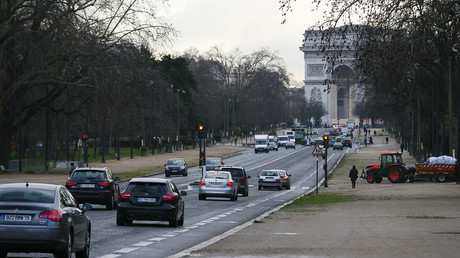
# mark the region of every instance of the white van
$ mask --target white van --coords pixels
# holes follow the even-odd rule
[[[269,148],[270,150],[274,150],[278,151],[278,143],[276,138],[275,137],[275,136],[270,135],[269,138]]]
[[[278,142],[279,146],[283,146],[282,147],[286,146],[286,144],[289,140],[288,136],[286,135],[284,135],[280,136],[282,135],[278,136]]]
[[[268,153],[270,149],[269,146],[269,135],[267,134],[263,134],[265,135],[256,135],[254,136],[255,142],[255,153],[257,153],[263,151]]]

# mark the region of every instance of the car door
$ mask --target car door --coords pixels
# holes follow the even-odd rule
[[[64,212],[63,217],[63,222],[68,223],[66,226],[68,231],[70,228],[70,226],[73,226],[74,232],[74,246],[77,248],[81,248],[85,243],[85,238],[87,231],[87,218],[79,207],[76,201],[70,192],[66,188],[62,187],[59,192],[60,198],[60,203],[61,207]]]

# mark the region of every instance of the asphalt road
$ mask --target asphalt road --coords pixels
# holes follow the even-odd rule
[[[183,227],[169,228],[167,222],[156,222],[134,221],[133,225],[120,227],[115,224],[116,211],[107,211],[104,206],[93,205],[93,209],[87,212],[92,222],[91,257],[156,257],[179,256],[182,251],[189,249],[246,223],[261,215],[289,202],[296,198],[315,189],[317,165],[316,158],[312,155],[313,147],[297,145],[297,149],[287,149],[281,148],[277,151],[255,154],[252,149],[246,150],[239,155],[224,159],[225,165],[244,166],[251,177],[249,180],[250,188],[248,197],[239,196],[238,200],[234,202],[224,198],[208,198],[204,201],[198,200],[198,186],[194,183],[200,179],[200,173],[198,167],[190,167],[188,177],[174,176],[170,177],[181,190],[186,190],[188,195],[184,197],[185,203],[185,222]],[[291,189],[279,191],[275,189],[269,189],[257,190],[257,176],[261,170],[270,168],[285,169],[291,174]],[[329,149],[329,170],[338,162],[344,153],[353,149],[346,148],[342,151]],[[324,174],[322,168],[323,160],[319,157],[318,168],[318,180],[322,181]],[[37,257],[37,254],[9,254],[9,257]],[[49,255],[40,253],[39,257],[52,257]],[[156,177],[164,177],[163,173]]]

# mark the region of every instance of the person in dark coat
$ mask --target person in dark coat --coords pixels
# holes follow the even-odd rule
[[[350,171],[349,176],[351,180],[352,184],[352,188],[355,188],[356,182],[357,177],[358,179],[358,171],[355,165],[353,165],[353,167]]]

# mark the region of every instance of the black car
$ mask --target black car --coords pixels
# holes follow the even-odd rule
[[[111,172],[108,168],[76,168],[69,177],[65,187],[70,191],[77,201],[81,203],[86,202],[94,204],[106,205],[106,210],[113,210],[116,206],[120,197],[120,189],[117,182],[121,179],[117,177],[114,178]]]
[[[85,215],[85,211],[91,209],[91,205],[85,204],[80,207],[69,191],[61,185],[32,183],[14,183],[10,184],[0,184],[0,257],[6,257],[8,253],[25,252],[53,253],[57,257],[71,257],[71,252],[76,252],[76,257],[81,257],[85,258],[89,257],[90,248],[91,226],[90,219]]]
[[[188,172],[188,167],[184,159],[182,158],[172,158],[174,159],[169,159],[167,163],[165,165],[164,163],[165,169],[165,177],[170,177],[171,174],[176,174],[184,176],[187,176]]]
[[[135,220],[162,221],[168,221],[171,228],[184,225],[184,202],[181,196],[188,194],[184,191],[180,192],[174,183],[170,179],[147,178],[133,178],[122,192],[120,201],[117,209],[116,222],[118,226],[122,226],[126,224],[131,224]]]
[[[252,176],[248,176],[244,168],[240,167],[232,167],[226,166],[228,167],[221,167],[221,170],[224,171],[230,172],[232,175],[233,180],[237,182],[238,186],[238,193],[240,193],[244,196],[248,196],[248,191],[249,187],[248,180]]]
[[[343,147],[348,147],[352,148],[352,141],[349,139],[343,139],[342,142]]]

